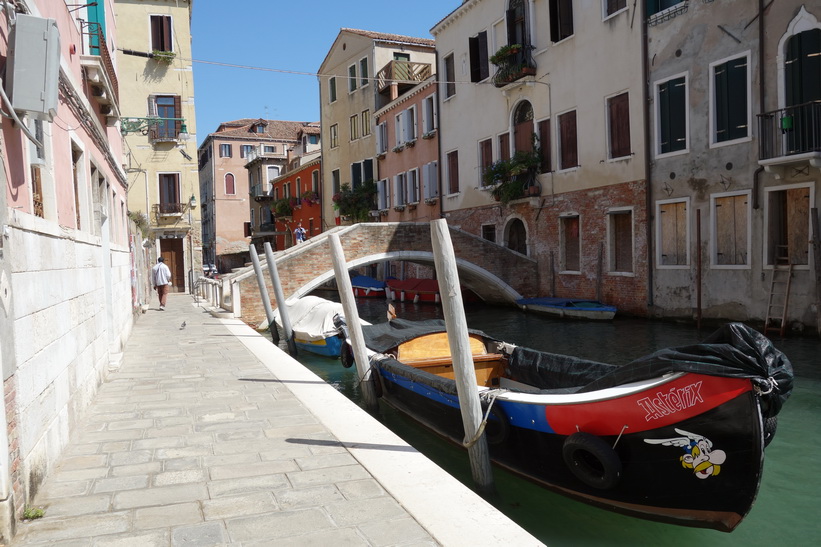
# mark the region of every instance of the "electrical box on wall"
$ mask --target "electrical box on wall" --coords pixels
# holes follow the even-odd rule
[[[15,111],[37,119],[52,121],[57,112],[60,56],[59,31],[55,20],[21,14],[17,14],[11,32],[6,73],[5,89]]]

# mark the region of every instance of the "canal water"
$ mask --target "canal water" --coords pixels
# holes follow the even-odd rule
[[[774,340],[775,345],[791,359],[796,375],[794,391],[780,413],[776,437],[766,450],[764,472],[757,501],[744,521],[730,534],[715,531],[657,523],[602,510],[554,493],[500,469],[493,468],[497,493],[488,499],[494,506],[550,547],[570,546],[657,545],[691,547],[698,545],[722,546],[803,545],[821,544],[821,399],[821,342],[816,338],[787,338]],[[711,332],[712,328],[699,332],[691,325],[616,317],[612,322],[570,322],[521,312],[513,308],[468,305],[466,312],[468,327],[483,331],[496,338],[532,348],[605,362],[623,364],[661,348],[697,343]],[[467,452],[443,440],[382,403],[377,418],[394,432],[469,487],[472,482]],[[302,352],[297,359],[354,401],[361,402],[354,369],[344,369],[339,362]],[[409,319],[443,318],[441,307],[426,304],[395,303],[397,315]],[[360,317],[373,322],[385,322],[386,302],[379,299],[357,299]],[[317,291],[317,295],[338,301],[337,293]]]

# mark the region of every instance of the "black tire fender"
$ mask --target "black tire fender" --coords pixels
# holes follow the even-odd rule
[[[494,446],[503,444],[507,441],[510,431],[510,426],[509,421],[502,408],[495,404],[492,407],[486,423],[484,433],[487,443]],[[488,403],[482,402],[481,405],[483,416],[487,411]]]
[[[353,353],[351,348],[348,344],[343,342],[340,353],[340,359],[341,363],[344,368],[351,368],[354,363],[354,358]]]
[[[382,379],[380,374],[377,368],[372,366],[370,370],[370,375],[369,382],[371,382],[373,388],[374,394],[377,398],[381,398],[383,395],[383,390]]]
[[[565,463],[573,474],[580,480],[589,486],[602,490],[608,490],[614,488],[619,482],[622,472],[622,464],[616,452],[602,439],[592,434],[581,432],[575,432],[564,441],[562,452]]]
[[[778,421],[776,416],[772,416],[765,419],[764,426],[764,447],[766,448],[774,438],[777,429]]]

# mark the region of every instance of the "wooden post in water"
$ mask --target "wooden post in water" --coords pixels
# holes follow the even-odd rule
[[[819,223],[819,210],[814,207],[811,210],[811,215],[812,237],[811,241],[813,252],[814,261],[815,279],[816,293],[817,297],[816,304],[817,332],[821,337],[821,233]]]
[[[369,410],[377,410],[378,402],[371,380],[374,373],[371,369],[357,308],[350,279],[346,265],[344,254],[338,234],[329,234],[329,240],[335,276],[339,293],[352,346],[354,359],[364,401]],[[380,381],[374,377],[372,381]]]
[[[696,234],[697,250],[696,273],[696,316],[697,330],[701,331],[702,307],[702,260],[701,225],[701,213],[700,209],[696,209]]]
[[[472,444],[467,444],[473,478],[480,490],[490,494],[494,489],[492,470],[486,438],[484,434],[475,439],[482,421],[482,412],[467,326],[453,246],[445,219],[431,220],[431,237],[437,277],[442,298],[442,304],[455,376],[458,397],[465,433],[465,444],[475,440]]]
[[[285,298],[271,246],[269,242],[264,242],[264,249],[268,268],[274,290],[280,316],[289,353],[293,356],[297,356],[297,350],[294,339],[292,327],[290,320]],[[274,324],[269,327],[276,329],[276,325]]]
[[[278,335],[275,324],[273,311],[265,283],[264,276],[260,264],[256,249],[252,243],[249,247],[249,251],[256,276],[261,296],[272,337],[274,343],[278,344]]]

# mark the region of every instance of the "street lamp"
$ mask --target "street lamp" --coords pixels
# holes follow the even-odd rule
[[[189,200],[189,207],[188,211],[189,221],[189,238],[190,270],[189,280],[190,294],[193,295],[195,291],[194,286],[194,262],[193,239],[193,234],[194,228],[193,223],[192,212],[197,206],[197,201],[195,196],[193,193]]]

